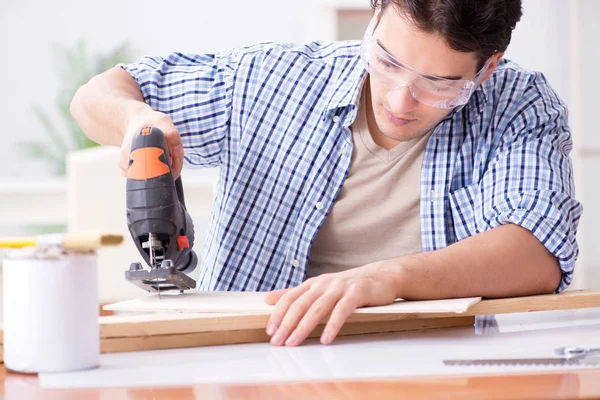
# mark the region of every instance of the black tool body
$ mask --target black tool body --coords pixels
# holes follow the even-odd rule
[[[152,127],[143,129],[133,138],[127,172],[126,195],[127,221],[128,228],[136,246],[149,268],[145,270],[139,262],[132,263],[126,273],[126,279],[139,287],[152,292],[159,292],[169,290],[187,290],[195,287],[196,282],[187,275],[195,269],[198,259],[192,248],[194,243],[194,229],[192,220],[186,209],[181,178],[173,179],[169,154],[164,134],[160,129]]]

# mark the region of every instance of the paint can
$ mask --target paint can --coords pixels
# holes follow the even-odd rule
[[[95,251],[67,251],[57,248],[40,249],[32,247],[12,251],[3,261],[3,327],[4,331],[3,344],[5,366],[8,370],[25,373],[56,372],[66,372],[93,368],[99,366],[99,311],[97,265],[97,256]]]

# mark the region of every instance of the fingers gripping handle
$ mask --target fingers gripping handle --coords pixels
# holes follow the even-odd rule
[[[159,177],[168,174],[172,174],[171,169],[171,163],[167,144],[163,132],[157,128],[143,128],[138,135],[134,136],[129,157],[129,162],[127,172],[127,178],[137,180],[147,180]]]

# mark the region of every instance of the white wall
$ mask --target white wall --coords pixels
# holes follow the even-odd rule
[[[600,288],[600,236],[597,231],[600,224],[600,182],[598,178],[598,172],[600,168],[600,139],[598,119],[598,115],[600,108],[600,82],[597,77],[600,58],[600,1],[594,0],[578,0],[576,6],[575,25],[580,44],[578,57],[576,58],[579,62],[575,63],[576,73],[578,78],[574,92],[578,101],[575,105],[574,123],[578,129],[578,135],[579,142],[576,146],[580,155],[580,191],[584,207],[584,216],[582,220],[582,262],[586,266],[585,285]]]
[[[570,10],[570,3],[574,0],[523,0],[523,16],[513,33],[512,41],[506,53],[506,57],[517,62],[524,67],[543,72],[546,77],[564,101],[569,103],[571,99],[571,86],[570,60],[569,53],[571,49],[570,39],[571,33],[569,16]]]
[[[125,40],[130,40],[142,54],[163,54],[174,51],[205,52],[267,40],[275,40],[299,42],[311,39],[331,39],[336,30],[323,26],[331,23],[331,12],[322,11],[343,5],[348,8],[369,7],[369,0],[251,0],[231,0],[227,2],[210,0],[173,0],[166,8],[163,1],[151,0],[106,0],[102,2],[60,0],[48,2],[36,0],[2,0],[0,6],[0,73],[3,78],[0,100],[1,140],[4,145],[0,147],[0,179],[43,175],[47,173],[43,166],[24,161],[17,144],[20,140],[32,140],[45,137],[45,132],[31,112],[31,104],[38,103],[51,111],[58,86],[56,67],[53,62],[52,44],[70,45],[80,38],[87,39],[91,51],[98,52],[107,51]],[[568,20],[570,0],[524,0],[524,19],[519,23],[507,55],[525,66],[542,70],[563,98],[569,103],[570,98],[569,47],[570,30]],[[581,0],[590,8],[599,7],[596,0]],[[584,15],[592,25],[594,16],[589,13]]]
[[[57,87],[57,72],[54,68],[51,48],[53,44],[71,45],[80,37],[88,40],[90,50],[97,52],[107,51],[123,41],[130,40],[144,54],[164,54],[172,51],[205,52],[267,40],[296,41],[301,33],[303,2],[290,0],[173,0],[168,2],[153,0],[120,0],[86,1],[54,0],[49,2],[37,0],[0,0],[0,76],[2,80],[0,87],[0,120],[2,124],[0,131],[0,179],[45,175],[44,167],[25,160],[18,153],[17,142],[24,139],[33,141],[46,135],[31,111],[31,104],[36,102],[48,109],[52,108]]]

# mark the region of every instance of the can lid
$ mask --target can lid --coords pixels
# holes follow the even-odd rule
[[[37,247],[32,246],[11,250],[6,257],[8,259],[43,259],[56,260],[76,256],[94,255],[97,253],[93,250],[66,250],[58,246],[51,246]]]

